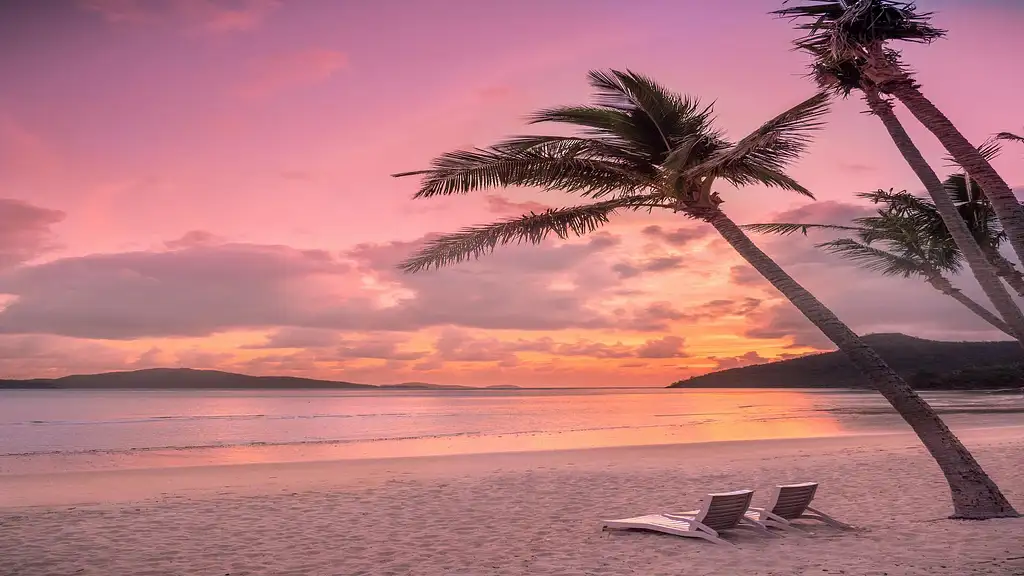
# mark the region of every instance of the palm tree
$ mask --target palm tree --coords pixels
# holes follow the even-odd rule
[[[596,201],[469,228],[432,240],[400,266],[408,273],[455,263],[491,252],[498,244],[539,243],[552,234],[560,238],[586,234],[607,223],[615,212],[669,210],[709,223],[742,256],[842,350],[917,433],[940,466],[950,486],[956,516],[970,519],[1018,515],[1014,509],[964,446],[935,413],[886,363],[834,314],[761,251],[721,209],[722,198],[712,188],[717,179],[736,186],[758,184],[812,195],[783,170],[802,154],[828,108],[829,96],[821,92],[770,120],[741,140],[732,142],[713,126],[710,106],[701,106],[697,99],[677,95],[647,77],[628,71],[592,71],[588,77],[596,95],[594,105],[558,107],[534,113],[530,123],[557,123],[577,128],[571,136],[518,136],[484,149],[449,152],[435,159],[429,169],[395,175],[424,177],[415,198],[460,194],[496,187],[523,186],[574,193]]]
[[[1012,332],[998,317],[954,286],[944,273],[958,273],[962,268],[962,256],[949,234],[936,234],[920,223],[941,222],[933,205],[908,193],[879,190],[857,195],[862,198],[887,205],[873,216],[855,218],[852,225],[788,223],[767,223],[744,225],[740,227],[749,231],[787,236],[800,231],[805,235],[812,229],[841,231],[849,233],[857,238],[841,238],[816,244],[819,248],[848,260],[868,270],[880,273],[884,276],[916,277],[924,281],[940,292],[952,298],[994,327],[1011,336]],[[914,214],[907,214],[905,208],[910,206]]]
[[[777,10],[773,14],[801,21],[797,28],[808,32],[795,45],[810,52],[821,63],[829,67],[838,62],[852,62],[880,93],[894,95],[927,128],[937,137],[949,153],[976,179],[989,196],[993,207],[1009,237],[1010,243],[1019,260],[1024,261],[1024,211],[1007,184],[978,151],[940,110],[920,92],[920,87],[901,60],[899,52],[888,47],[891,41],[929,43],[944,36],[946,31],[930,26],[931,13],[918,13],[913,3],[890,0],[803,0],[803,4]]]
[[[891,103],[883,96],[872,82],[862,74],[863,64],[852,60],[830,61],[820,57],[815,59],[811,69],[811,75],[821,89],[847,98],[855,90],[861,91],[871,113],[880,119],[900,153],[921,181],[935,205],[947,230],[961,250],[970,270],[1004,322],[1015,333],[1023,336],[1017,338],[1024,347],[1024,316],[1000,280],[995,269],[967,226],[934,170],[930,167],[894,112]],[[817,54],[823,49],[813,46],[810,50]]]
[[[990,203],[978,184],[965,172],[949,175],[943,184],[975,240],[982,250],[998,276],[1012,288],[1019,295],[1024,297],[1024,276],[1009,259],[1000,252],[999,247],[1006,239],[1006,235],[1000,224]],[[937,221],[933,220],[931,224],[936,233],[949,233],[941,219]]]

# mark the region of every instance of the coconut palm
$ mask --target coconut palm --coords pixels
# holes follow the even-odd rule
[[[935,222],[942,223],[933,205],[904,191],[896,192],[879,190],[875,192],[857,194],[862,198],[887,205],[885,209],[879,209],[875,215],[855,218],[852,225],[789,223],[765,223],[740,226],[749,231],[787,236],[800,231],[806,236],[809,230],[823,230],[842,231],[854,237],[841,238],[816,244],[817,247],[881,275],[921,279],[940,292],[952,298],[994,327],[1011,336],[1012,332],[998,317],[954,286],[944,273],[957,274],[963,267],[962,255],[948,233],[935,233],[928,227]]]
[[[961,250],[968,267],[1004,322],[1016,334],[1022,335],[1018,340],[1024,346],[1024,315],[1003,284],[982,248],[978,244],[935,171],[930,167],[894,112],[891,103],[862,72],[863,63],[851,59],[830,61],[821,57],[814,60],[810,73],[820,88],[846,98],[857,89],[862,93],[870,112],[880,119],[900,153],[921,181],[935,205],[947,230]],[[812,46],[811,51],[818,54],[824,49]]]
[[[801,0],[799,5],[776,10],[775,14],[799,21],[797,28],[808,33],[795,44],[814,55],[819,62],[829,66],[837,62],[853,63],[880,93],[894,95],[927,128],[937,137],[946,149],[979,183],[989,196],[993,207],[1007,233],[1011,245],[1019,260],[1024,261],[1024,211],[1007,184],[978,151],[940,110],[921,93],[919,85],[901,60],[899,53],[888,46],[893,41],[929,43],[944,36],[945,31],[930,25],[931,14],[917,11],[914,3],[891,0]]]
[[[1015,511],[977,462],[931,408],[880,357],[826,307],[763,253],[721,209],[722,198],[712,189],[716,180],[737,186],[760,184],[812,196],[809,191],[784,172],[789,163],[801,155],[828,108],[829,95],[819,93],[772,119],[747,136],[733,143],[713,125],[710,106],[701,106],[697,99],[676,95],[647,77],[628,71],[591,72],[589,78],[596,95],[594,104],[546,109],[533,115],[530,123],[556,123],[577,129],[572,136],[517,136],[487,148],[446,153],[435,159],[429,169],[398,174],[423,176],[416,198],[467,193],[495,187],[521,186],[574,193],[594,201],[469,228],[430,241],[401,265],[410,272],[452,264],[491,252],[498,244],[539,243],[552,234],[562,239],[596,230],[617,213],[644,210],[671,210],[712,225],[726,241],[842,350],[913,428],[940,465],[951,488],[956,516],[976,518],[1017,515]]]

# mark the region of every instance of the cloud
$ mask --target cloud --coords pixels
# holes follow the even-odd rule
[[[0,111],[0,173],[9,176],[13,174],[36,176],[55,172],[60,163],[60,158],[54,150],[39,134],[11,115]]]
[[[723,357],[709,356],[708,359],[715,362],[715,369],[721,370],[765,363],[771,360],[762,356],[757,351],[749,351],[739,356],[731,357]],[[786,355],[789,356],[800,356],[798,355]]]
[[[0,373],[5,378],[47,378],[63,376],[73,372],[85,373],[122,369],[132,361],[130,353],[99,343],[45,335],[0,335]]]
[[[165,242],[165,246],[172,250],[209,246],[213,246],[225,243],[225,239],[207,231],[199,230],[194,230],[188,232],[178,239]]]
[[[771,287],[770,283],[758,272],[748,264],[743,264],[730,267],[729,272],[729,279],[730,283],[738,286],[761,287]]]
[[[683,267],[685,260],[683,257],[675,256],[654,257],[641,262],[621,262],[612,266],[612,270],[622,279],[626,279],[639,276],[646,272],[662,272]]]
[[[642,358],[685,358],[690,356],[684,349],[685,341],[684,337],[672,336],[666,336],[656,340],[649,340],[637,349],[637,357]]]
[[[79,0],[78,5],[85,9],[97,13],[108,22],[116,24],[132,23],[133,24],[170,21],[184,25],[188,29],[209,33],[227,33],[253,30],[260,27],[268,16],[282,4],[279,0]]]
[[[336,331],[325,329],[297,327],[284,327],[278,329],[269,335],[263,343],[246,345],[242,346],[243,349],[292,349],[325,348],[338,345],[341,340],[339,335]]]
[[[168,250],[101,254],[67,258],[11,270],[0,276],[0,292],[14,298],[0,313],[0,333],[44,333],[87,338],[120,339],[171,336],[202,336],[229,330],[286,327],[318,328],[345,331],[410,331],[433,326],[456,325],[475,328],[535,330],[612,327],[615,320],[590,304],[617,287],[617,277],[606,268],[594,265],[593,259],[620,243],[614,235],[596,234],[584,243],[513,247],[499,251],[493,257],[440,271],[410,275],[399,272],[394,266],[424,241],[360,245],[342,254],[272,245],[221,243],[211,233],[193,232],[167,244]]]
[[[530,201],[522,202],[515,202],[505,197],[495,194],[489,194],[485,196],[488,211],[495,214],[508,215],[520,215],[532,212],[539,213],[543,212],[553,207],[542,203]]]
[[[276,56],[255,63],[250,73],[250,78],[240,87],[240,93],[243,97],[251,99],[262,98],[292,89],[316,85],[327,81],[337,72],[348,65],[348,56],[340,51],[323,48],[310,48]]]
[[[17,296],[0,314],[0,331],[8,333],[45,333],[92,338],[127,339],[149,336],[201,336],[232,328],[290,325],[314,317],[327,300],[338,293],[330,289],[347,281],[354,285],[358,280],[348,275],[350,267],[326,252],[285,247],[238,244],[195,246],[163,252],[133,252],[64,258],[34,266],[20,267],[0,276],[0,292]]]
[[[650,303],[633,311],[630,319],[624,321],[624,325],[632,329],[643,331],[660,331],[669,330],[670,322],[684,322],[690,324],[696,324],[704,321],[739,316],[745,316],[757,310],[762,305],[762,300],[750,297],[746,297],[735,300],[723,299],[714,300],[682,310],[675,307],[672,303],[665,301],[659,301]]]
[[[646,226],[642,231],[642,235],[659,240],[667,244],[677,247],[683,247],[695,241],[708,237],[712,233],[713,229],[707,226],[702,226],[690,228],[679,228],[673,231],[667,231],[662,227],[658,225]]]
[[[403,337],[388,336],[372,338],[366,338],[358,340],[347,340],[335,350],[340,358],[365,358],[401,361],[417,360],[425,356],[425,352],[399,350],[399,345],[405,341]]]
[[[203,30],[214,33],[236,32],[253,30],[261,26],[265,19],[282,4],[279,0],[235,0],[233,7],[226,6],[229,2],[210,0],[176,0],[178,11],[183,17],[199,26]]]
[[[41,208],[20,200],[0,198],[0,269],[26,262],[57,247],[55,238],[50,227],[64,220],[65,214],[60,211]]]

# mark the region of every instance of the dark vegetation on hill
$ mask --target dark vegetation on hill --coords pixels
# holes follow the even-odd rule
[[[378,386],[339,381],[332,381],[282,376],[254,376],[211,370],[199,370],[183,368],[157,368],[141,370],[84,375],[73,375],[54,379],[0,380],[0,389],[216,389],[433,389],[462,388],[457,386],[443,386],[417,382],[390,386]]]
[[[994,389],[1020,387],[1024,364],[1024,351],[1017,342],[947,342],[927,340],[900,334],[873,334],[864,337],[864,341],[873,348],[903,377],[915,388],[928,389]],[[721,388],[869,388],[868,383],[843,354],[837,351],[792,359],[719,371],[676,382],[669,387]]]

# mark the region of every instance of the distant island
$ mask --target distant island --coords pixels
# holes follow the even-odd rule
[[[82,375],[73,375],[51,379],[34,379],[18,380],[0,379],[0,389],[137,389],[141,390],[208,389],[367,389],[434,390],[457,389],[471,390],[476,388],[466,386],[444,385],[415,382],[381,386],[340,381],[335,381],[283,376],[255,376],[212,370],[201,370],[185,368],[155,368],[141,370]]]
[[[952,390],[986,390],[1024,388],[1024,351],[1016,341],[970,342],[947,342],[922,339],[901,334],[872,334],[862,338],[915,389]],[[869,384],[842,352],[835,351],[768,363],[718,371],[675,382],[669,388],[869,388]]]

